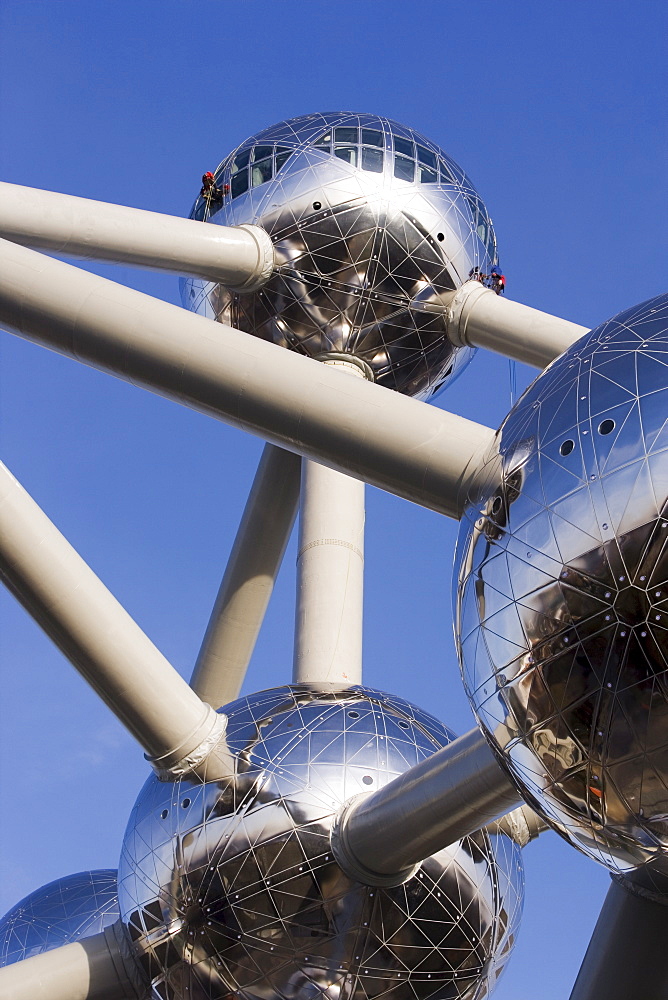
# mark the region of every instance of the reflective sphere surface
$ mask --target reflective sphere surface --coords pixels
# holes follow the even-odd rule
[[[444,151],[417,132],[383,117],[339,112],[309,115],[281,122],[246,140],[223,161],[215,175],[220,197],[197,199],[190,217],[226,225],[253,224],[262,226],[272,237],[279,266],[267,284],[254,294],[234,294],[223,288],[194,278],[182,281],[183,305],[237,328],[316,358],[334,352],[353,354],[367,363],[378,383],[424,399],[451,381],[473,354],[470,348],[456,348],[447,340],[439,296],[461,286],[474,266],[487,273],[497,258],[494,232],[487,210],[468,177]]]
[[[23,899],[0,920],[0,966],[5,966],[98,933],[118,919],[117,874],[116,870],[96,870],[77,873],[54,881],[38,889]]]
[[[540,375],[510,413],[497,435],[503,469],[490,455],[488,485],[470,504],[461,525],[458,549],[457,628],[465,684],[478,718],[530,801],[553,826],[587,854],[614,870],[666,871],[668,855],[668,296],[661,296],[622,313],[590,332]]]
[[[514,942],[522,904],[523,878],[519,848],[506,837],[479,833],[426,860],[412,879],[393,889],[370,888],[346,878],[332,857],[329,834],[338,809],[350,796],[374,790],[455,738],[439,721],[399,698],[360,687],[334,693],[317,693],[302,686],[266,690],[226,706],[229,745],[242,761],[243,775],[233,784],[147,781],[129,820],[119,871],[119,903],[136,951],[153,985],[153,996],[169,1000],[219,1000],[230,997],[269,1000],[316,997],[355,1000],[385,996],[395,1000],[481,998],[498,977]]]

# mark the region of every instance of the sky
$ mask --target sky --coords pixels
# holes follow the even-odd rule
[[[214,168],[243,138],[281,119],[320,110],[371,111],[411,125],[439,144],[472,176],[494,220],[509,297],[590,327],[665,290],[665,134],[659,127],[665,100],[665,5],[653,0],[540,3],[365,0],[211,0],[199,4],[185,0],[2,0],[0,15],[0,180],[177,215],[187,215],[205,170]],[[262,447],[260,440],[9,335],[0,333],[2,459],[178,670],[189,677]],[[1,594],[3,695],[1,699],[2,787],[0,914],[42,883],[85,868],[116,867],[125,823],[148,768],[137,745],[13,599]],[[450,591],[457,523],[368,487],[367,504],[364,682],[410,699],[462,733],[475,722],[461,684],[453,640]],[[525,849],[526,905],[518,945],[494,1000],[562,1000],[570,992],[609,882],[607,872],[548,832]],[[296,549],[292,538],[243,691],[249,692],[287,682],[291,675]],[[496,428],[512,405],[509,361],[480,351],[463,376],[433,403]],[[88,269],[179,305],[177,277],[105,265]],[[521,390],[537,373],[518,364],[514,378]]]

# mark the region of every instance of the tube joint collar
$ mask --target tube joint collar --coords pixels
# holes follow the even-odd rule
[[[403,884],[416,874],[419,868],[419,864],[410,866],[395,873],[381,873],[369,868],[357,858],[350,844],[348,834],[348,822],[351,815],[363,800],[370,796],[364,793],[360,793],[348,799],[336,817],[333,824],[330,837],[331,849],[337,863],[344,873],[351,878],[365,885],[383,887],[393,887]]]

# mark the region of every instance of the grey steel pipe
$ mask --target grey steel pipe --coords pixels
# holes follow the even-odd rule
[[[571,995],[569,1000],[665,1000],[668,996],[668,960],[666,954],[668,938],[668,896],[652,895],[635,883],[632,878],[613,877]]]
[[[587,328],[498,295],[475,280],[464,284],[450,299],[445,311],[448,337],[456,345],[482,347],[516,360],[540,368],[546,366],[588,332]]]
[[[272,442],[451,517],[460,517],[470,487],[476,484],[482,456],[495,440],[494,430],[363,380],[351,378],[329,366],[296,354],[7,241],[0,241],[0,324],[28,339],[262,436]]]
[[[0,969],[0,1000],[136,1000],[145,996],[147,986],[142,982],[141,973],[119,940],[122,929],[116,924],[102,932],[75,943],[65,945]]]
[[[297,455],[268,444],[264,450],[214,606],[190,683],[200,698],[216,709],[238,697],[294,523],[299,501],[301,459]]]
[[[190,275],[221,283],[238,291],[252,291],[262,286],[274,270],[273,242],[264,230],[255,226],[224,227],[142,210],[6,183],[0,181],[0,236],[22,245],[86,259],[103,260]]]
[[[379,885],[395,885],[405,880],[422,860],[484,826],[520,804],[522,799],[497,761],[480,731],[473,729],[398,777],[373,794],[354,798],[346,804],[335,825],[332,837],[333,852],[339,864],[349,875],[366,884]]]
[[[191,771],[221,778],[233,775],[235,767],[224,740],[226,718],[205,705],[158,650],[4,465],[0,464],[0,578],[144,748],[157,773],[166,779]]]

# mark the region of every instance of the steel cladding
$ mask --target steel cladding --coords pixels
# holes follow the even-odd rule
[[[491,455],[487,488],[471,500],[462,521],[457,556],[456,625],[465,685],[480,722],[527,797],[556,830],[589,855],[614,870],[642,869],[650,879],[668,866],[668,298],[665,294],[621,313],[586,335],[537,378],[507,417],[497,436],[503,471]]]
[[[217,195],[197,199],[190,217],[225,225],[256,224],[271,234],[278,266],[267,284],[254,294],[234,294],[223,287],[192,278],[181,282],[184,306],[242,330],[313,357],[339,353],[354,354],[367,363],[378,383],[424,399],[453,380],[472,356],[471,348],[454,348],[446,336],[440,296],[463,284],[473,266],[486,273],[497,260],[494,230],[485,207],[467,175],[445,152],[420,134],[387,118],[339,112],[309,115],[279,123],[246,140],[225,159],[215,173]]]
[[[119,894],[121,913],[157,997],[167,1000],[221,1000],[230,996],[253,1000],[318,997],[354,1000],[385,996],[398,1000],[472,998],[484,995],[504,966],[515,939],[522,904],[523,875],[519,848],[507,837],[478,833],[427,859],[410,881],[390,890],[367,887],[347,878],[332,858],[330,830],[339,808],[350,796],[372,791],[455,738],[453,734],[435,719],[401,699],[360,687],[325,694],[298,686],[271,689],[227,705],[229,745],[242,762],[241,774],[234,785],[183,780],[171,785],[149,778],[131,814],[120,861]]]

